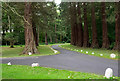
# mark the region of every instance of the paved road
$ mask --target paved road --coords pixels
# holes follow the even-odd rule
[[[60,69],[64,69],[68,70],[77,71],[91,73],[99,74],[104,75],[104,73],[107,67],[108,69],[109,67],[113,69],[114,73],[114,76],[118,76],[118,61],[114,60],[106,59],[98,57],[86,55],[87,54],[83,54],[73,51],[71,51],[58,47],[58,45],[54,45],[53,47],[52,45],[52,48],[57,50],[61,52],[61,53],[56,55],[42,56],[28,57],[24,57],[8,58],[2,58],[2,63],[8,63],[10,60],[12,64],[17,65],[30,65],[34,62],[38,62],[40,65],[41,66],[46,67],[50,67]]]

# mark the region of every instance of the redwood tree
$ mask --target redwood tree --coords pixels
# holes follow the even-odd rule
[[[82,47],[83,43],[83,33],[82,24],[81,13],[80,4],[78,2],[78,9],[77,7],[79,21],[78,24],[78,46]]]
[[[106,16],[105,10],[106,6],[105,8],[105,2],[102,2],[101,5],[102,9],[101,7],[102,19],[102,40],[103,38],[102,48],[109,48],[109,41],[107,33],[108,33],[107,29],[107,25]]]
[[[26,2],[25,4],[24,17],[25,19],[24,24],[25,30],[24,28],[25,32],[25,47],[23,53],[24,54],[28,54],[30,52],[33,54],[37,53],[37,48],[35,43],[33,31],[32,24],[32,17],[31,4],[30,2]]]
[[[83,6],[84,6],[84,37],[83,42],[84,40],[83,44],[83,47],[88,47],[89,45],[89,36],[88,29],[87,16],[87,7],[86,9],[87,5],[85,2]]]
[[[97,32],[96,23],[95,10],[94,2],[90,4],[92,4],[91,14],[92,18],[92,43],[91,47],[94,48],[98,48],[99,47],[97,37]]]
[[[115,22],[116,20],[115,31],[115,45],[113,49],[118,50],[120,51],[120,23],[119,25],[120,21],[120,2],[117,2],[116,5],[117,8],[116,13]]]
[[[47,36],[47,31],[45,34],[45,44],[48,45]]]
[[[76,4],[77,6],[76,2],[74,3],[73,4],[74,12],[73,16],[74,18],[73,22],[74,20],[74,42],[75,40],[74,45],[76,45],[77,46],[79,41],[78,40],[78,32],[77,19],[77,9]]]
[[[56,27],[56,23],[55,25],[55,43],[57,43],[57,38]]]
[[[71,26],[71,45],[74,45],[75,43],[75,36],[74,38],[75,35],[74,28],[75,30],[74,25],[75,25],[74,22],[74,8],[73,3],[70,3],[70,14]]]
[[[34,38],[36,46],[39,46],[39,42],[38,39],[39,41],[37,34],[38,36],[37,31],[37,29],[35,24],[33,20],[32,22],[33,30]]]

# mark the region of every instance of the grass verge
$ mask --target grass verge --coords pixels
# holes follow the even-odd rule
[[[2,78],[5,79],[105,79],[102,75],[98,75],[90,73],[76,72],[75,71],[61,70],[52,68],[42,67],[34,67],[23,65],[25,66],[21,65],[13,65],[9,66],[6,64],[2,64]],[[117,79],[117,77],[114,78]]]
[[[58,46],[68,50],[79,52],[83,54],[91,55],[94,56],[106,58],[111,59],[117,60],[120,59],[120,55],[118,55],[118,51],[112,50],[100,49],[86,48],[74,46],[67,43],[68,44],[60,45]],[[115,58],[111,58],[110,55],[111,54],[113,53],[117,55],[116,56]],[[91,53],[94,52],[94,54]],[[80,51],[83,50],[82,52]],[[87,52],[89,53],[86,53]],[[101,54],[102,54],[102,55],[101,56]]]
[[[52,51],[50,45],[41,45],[38,47],[38,51],[40,54],[26,55],[19,55],[22,54],[23,49],[24,51],[24,46],[20,47],[22,46],[15,46],[15,48],[11,48],[6,46],[7,47],[1,47],[2,49],[2,57],[18,57],[31,56],[37,56],[50,55],[59,54],[59,52],[55,53],[54,53],[53,49]]]

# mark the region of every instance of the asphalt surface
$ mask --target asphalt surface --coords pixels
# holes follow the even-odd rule
[[[108,68],[112,68],[113,70],[113,72],[114,76],[118,76],[118,61],[116,60],[107,59],[93,56],[88,55],[79,53],[74,51],[71,51],[58,47],[58,45],[53,45],[52,48],[58,50],[56,51],[60,51],[60,54],[55,55],[43,56],[26,57],[21,57],[9,58],[0,58],[1,59],[2,59],[2,63],[7,64],[5,63],[11,62],[13,66],[14,65],[30,65],[34,62],[40,63],[39,64],[40,66],[45,67],[49,67],[58,69],[62,69],[74,71],[84,72],[89,73],[93,73],[97,74],[104,75],[106,69]]]

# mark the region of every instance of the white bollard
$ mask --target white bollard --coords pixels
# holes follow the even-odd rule
[[[108,78],[113,77],[113,70],[111,68],[107,68],[105,72],[105,77]]]
[[[70,78],[70,76],[67,77]]]
[[[11,61],[10,63],[9,61],[7,65],[11,65]]]
[[[100,54],[100,56],[103,56],[103,54]]]
[[[94,54],[94,52],[91,53]]]
[[[80,51],[83,52],[83,50]]]
[[[116,55],[112,53],[113,54],[110,54],[111,59],[112,58],[115,58],[116,56]]]
[[[55,51],[54,49],[54,53],[57,53],[56,49]]]
[[[35,67],[40,65],[38,63],[34,63],[30,66]]]
[[[88,51],[85,52],[88,53]]]
[[[32,55],[31,51],[30,53],[29,51],[28,55]]]

